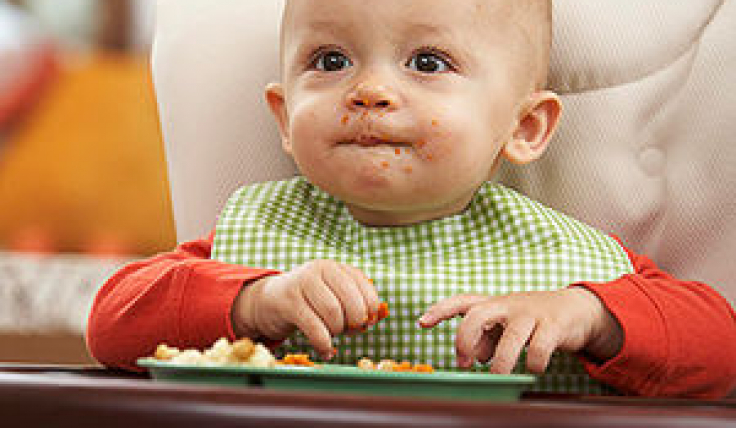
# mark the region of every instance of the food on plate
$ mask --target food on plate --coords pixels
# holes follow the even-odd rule
[[[283,359],[279,360],[278,363],[284,365],[304,366],[311,367],[315,367],[316,363],[312,362],[308,354],[286,354]]]
[[[209,348],[202,351],[195,349],[185,349],[181,350],[175,347],[171,347],[164,343],[159,344],[154,353],[153,358],[159,361],[190,365],[221,366],[241,366],[246,367],[269,368],[279,366],[298,366],[318,368],[323,366],[313,362],[308,354],[286,354],[283,359],[277,360],[273,355],[264,345],[245,338],[231,342],[225,338],[220,338]],[[398,363],[392,360],[382,360],[376,363],[366,357],[357,362],[357,367],[366,370],[397,372],[434,373],[433,366],[426,364],[413,364],[407,361]],[[388,306],[385,302],[380,304],[378,311],[369,316],[368,321],[372,323],[380,321],[389,316]]]
[[[237,340],[231,343],[227,338],[220,338],[208,349],[201,351],[194,349],[187,349],[183,350],[163,344],[158,345],[153,357],[157,360],[181,364],[204,365],[231,365],[266,368],[276,366],[276,359],[266,347],[247,338]]]
[[[373,370],[393,372],[402,372],[425,373],[433,373],[434,369],[431,365],[425,364],[413,364],[407,361],[403,361],[399,363],[392,360],[385,359],[375,363],[371,360],[367,358],[363,358],[356,363],[358,367],[365,370]]]
[[[413,364],[407,361],[403,361],[399,363],[392,360],[386,359],[380,361],[376,363],[367,358],[362,358],[356,364],[357,367],[364,370],[370,370],[392,372],[434,373],[434,369],[431,365],[425,364]],[[277,364],[282,365],[299,366],[319,368],[324,366],[311,361],[308,354],[286,354],[283,359],[277,361]]]

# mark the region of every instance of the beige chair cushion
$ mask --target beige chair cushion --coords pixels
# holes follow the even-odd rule
[[[654,258],[662,267],[682,278],[705,281],[722,291],[733,302],[736,297],[736,138],[736,81],[736,2],[723,0],[669,1],[555,0],[556,36],[550,86],[561,93],[567,110],[549,153],[539,163],[523,168],[505,167],[499,179],[548,204],[622,237],[631,247]],[[179,240],[205,235],[214,225],[216,216],[230,192],[244,183],[287,177],[295,173],[292,163],[281,153],[276,131],[263,100],[263,85],[277,77],[278,21],[282,0],[159,0],[153,67],[168,158],[172,194]]]

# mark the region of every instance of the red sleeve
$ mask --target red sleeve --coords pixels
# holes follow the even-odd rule
[[[248,268],[224,263],[209,259],[211,250],[213,235],[206,238],[182,244],[173,251],[127,265],[106,281],[95,298],[88,321],[87,342],[91,355],[104,365],[135,370],[139,370],[135,365],[135,360],[142,356],[151,355],[158,344],[164,342],[171,346],[205,348],[221,337],[234,338],[230,317],[231,308],[235,298],[245,283],[273,273],[269,270]]]
[[[624,393],[645,396],[707,398],[723,398],[736,388],[736,315],[727,300],[705,284],[679,280],[662,271],[648,258],[626,250],[635,269],[635,274],[626,275],[612,282],[603,284],[580,284],[595,293],[619,322],[624,331],[624,344],[618,355],[601,365],[583,360],[589,374],[594,378],[615,388]]]

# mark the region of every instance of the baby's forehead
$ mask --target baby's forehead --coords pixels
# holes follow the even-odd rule
[[[326,34],[339,40],[354,38],[363,33],[374,40],[400,37],[400,44],[407,39],[419,40],[426,36],[430,39],[451,39],[453,44],[474,52],[485,52],[490,46],[495,50],[511,52],[523,66],[521,70],[533,74],[539,73],[541,80],[545,80],[549,46],[549,21],[547,17],[549,0],[318,0],[288,0],[282,29],[282,51],[295,49],[304,39]]]
[[[419,29],[452,29],[452,33],[462,33],[465,37],[474,38],[494,36],[499,37],[507,37],[509,32],[524,27],[527,33],[532,29],[544,29],[546,24],[538,6],[550,2],[548,0],[340,0],[287,0],[282,26],[282,37],[292,39],[313,35],[313,31],[327,32],[352,34],[366,28],[378,28],[394,31],[403,28],[407,33]]]
[[[319,28],[319,25],[330,24],[348,23],[356,29],[363,25],[369,25],[379,20],[385,25],[399,25],[410,26],[414,24],[425,27],[459,26],[463,29],[496,29],[511,18],[510,14],[518,2],[525,2],[530,0],[373,0],[369,1],[355,0],[288,0],[283,25],[286,31],[299,27],[310,26]]]

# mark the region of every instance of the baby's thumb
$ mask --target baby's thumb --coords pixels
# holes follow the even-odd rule
[[[435,326],[441,322],[455,317],[465,315],[471,307],[488,298],[484,296],[465,294],[463,295],[457,295],[440,301],[431,306],[418,320],[421,327],[426,328],[430,328]]]

